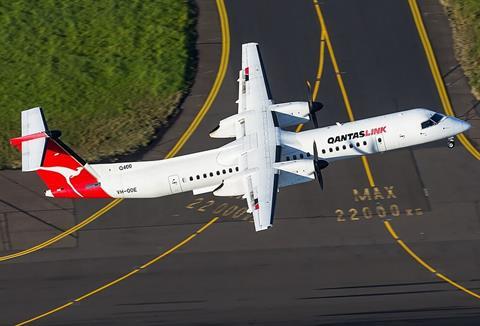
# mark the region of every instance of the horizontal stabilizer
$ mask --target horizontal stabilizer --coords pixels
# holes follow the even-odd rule
[[[45,121],[41,107],[37,107],[27,110],[21,112],[22,128],[22,136],[10,140],[10,143],[18,149],[22,154],[22,171],[30,171],[37,170],[42,164],[43,155],[46,144],[46,139],[48,136],[48,128]]]

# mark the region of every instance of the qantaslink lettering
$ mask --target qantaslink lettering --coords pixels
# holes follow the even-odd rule
[[[363,138],[363,137],[386,133],[386,126],[385,126],[377,128],[373,128],[369,130],[364,130],[356,132],[340,135],[333,137],[329,137],[328,140],[327,140],[329,144],[334,144],[334,143],[343,141],[352,140],[358,138]]]

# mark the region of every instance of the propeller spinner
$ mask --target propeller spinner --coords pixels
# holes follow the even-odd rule
[[[323,104],[319,102],[316,102],[312,100],[312,91],[310,82],[307,79],[306,83],[307,87],[307,99],[308,103],[310,120],[311,120],[315,127],[316,128],[318,128],[318,122],[316,116],[316,112],[320,111],[323,107]]]

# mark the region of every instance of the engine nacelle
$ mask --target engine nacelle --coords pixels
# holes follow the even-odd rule
[[[269,106],[271,110],[275,112],[279,126],[280,127],[286,127],[299,124],[309,122],[309,111],[308,102],[290,102],[286,103],[282,103]]]
[[[215,138],[233,138],[237,137],[239,138],[243,136],[245,132],[243,122],[247,113],[248,114],[250,113],[247,111],[242,113],[236,114],[221,120],[218,126],[209,133],[210,137]]]
[[[308,182],[314,179],[315,168],[314,167],[313,160],[305,159],[299,159],[301,160],[279,162],[275,163],[273,167],[280,171],[280,174],[278,182],[278,185],[280,188],[292,185]]]
[[[209,133],[210,137],[215,138],[234,138],[236,135],[236,123],[241,119],[238,114],[231,116],[224,119],[220,121],[218,126]]]

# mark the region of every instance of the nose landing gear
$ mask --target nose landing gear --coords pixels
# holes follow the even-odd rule
[[[455,144],[455,138],[453,137],[449,137],[447,140],[447,145],[449,149],[454,148]]]

